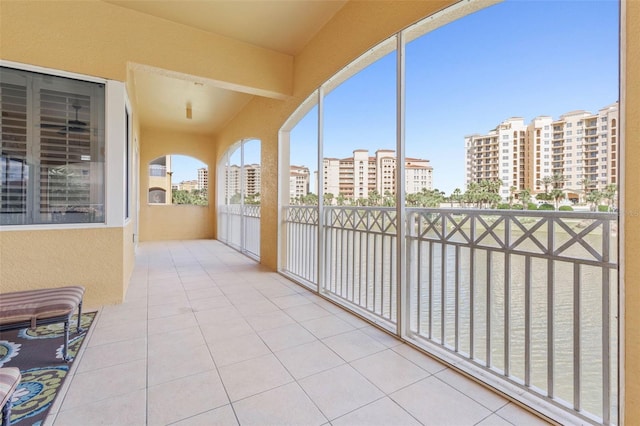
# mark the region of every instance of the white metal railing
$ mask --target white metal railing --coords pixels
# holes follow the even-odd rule
[[[231,247],[256,259],[260,258],[260,205],[227,204],[218,206],[218,239]]]
[[[318,256],[317,248],[318,218],[318,211],[317,207],[309,206],[294,206],[284,208],[284,232],[286,240],[286,252],[284,260],[284,271],[293,278],[310,287],[317,289],[318,277],[318,270],[317,266]]]
[[[408,304],[406,312],[396,311],[397,226],[395,209],[385,208],[324,206],[323,253],[316,253],[318,229],[317,207],[288,206],[284,212],[287,249],[283,272],[309,285],[319,286],[319,291],[394,331],[400,314],[406,317],[409,328],[403,338],[429,347],[434,345],[474,367],[521,389],[538,398],[593,423],[612,424],[617,423],[617,215],[608,213],[471,210],[463,209],[406,209],[406,258],[401,266],[406,269]],[[317,283],[319,260],[325,282]]]

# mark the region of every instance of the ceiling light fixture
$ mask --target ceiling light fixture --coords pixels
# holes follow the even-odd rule
[[[186,106],[186,118],[188,119],[192,119],[192,107],[190,102],[188,102]]]

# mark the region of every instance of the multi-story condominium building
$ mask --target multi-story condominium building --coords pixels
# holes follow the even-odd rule
[[[368,150],[353,150],[353,157],[340,159],[334,158],[323,158],[324,193],[330,193],[336,196],[340,194],[347,198],[355,199],[360,198],[367,198],[370,191],[376,191],[381,195],[388,193],[395,193],[396,159],[395,150],[377,150],[374,156],[369,156]],[[412,158],[405,158],[405,171],[406,193],[419,193],[423,188],[432,189],[432,174],[433,170],[428,160]]]
[[[173,189],[189,191],[200,189],[199,186],[198,180],[190,180],[186,181],[182,181],[176,184],[173,184],[172,187]]]
[[[199,168],[197,171],[197,189],[202,190],[207,190],[208,186],[208,169],[206,168]]]
[[[500,195],[504,198],[508,197],[513,186],[518,191],[528,188],[537,193],[545,191],[543,179],[555,174],[564,176],[565,180],[563,187],[568,198],[579,200],[581,194],[597,189],[603,189],[606,185],[617,182],[618,103],[614,103],[594,113],[580,110],[563,114],[556,120],[549,116],[537,116],[526,126],[523,118],[509,118],[485,135],[471,135],[465,137],[466,160],[466,183],[497,179],[501,181]]]
[[[261,177],[261,168],[260,164],[248,164],[241,167],[235,164],[227,166],[226,173],[226,198],[231,199],[234,195],[238,195],[242,192],[245,197],[255,195],[260,193]]]
[[[310,172],[308,167],[304,166],[300,166],[290,165],[290,172],[289,184],[290,200],[305,196],[309,193],[310,176]]]

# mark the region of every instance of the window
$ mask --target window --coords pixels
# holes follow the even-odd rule
[[[20,70],[0,66],[0,109],[2,113],[2,124],[0,148],[0,224],[13,225],[63,223],[104,222],[104,205],[105,87],[104,83],[96,83]]]

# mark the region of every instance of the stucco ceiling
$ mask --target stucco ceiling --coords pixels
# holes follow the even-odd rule
[[[103,0],[108,3],[247,43],[293,56],[297,54],[346,2],[346,0],[151,0]],[[154,125],[181,131],[210,134],[216,132],[245,106],[253,96],[247,94],[222,88],[211,83],[186,76],[171,75],[148,68],[134,68],[132,74],[135,84],[135,95],[142,125]],[[192,119],[186,119],[186,104],[191,104]]]

